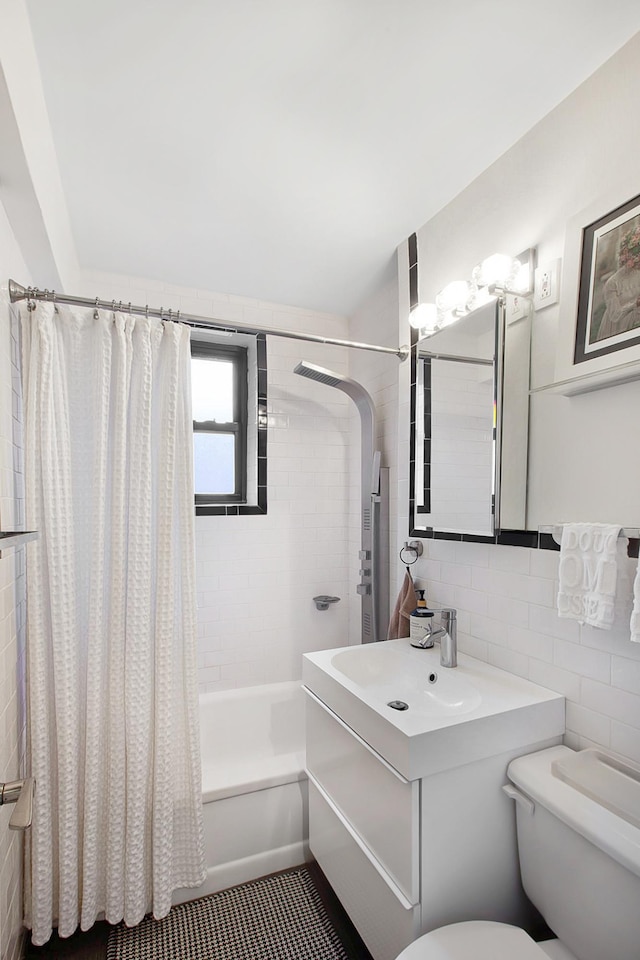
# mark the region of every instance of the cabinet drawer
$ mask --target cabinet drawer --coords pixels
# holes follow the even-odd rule
[[[311,850],[335,892],[375,960],[395,960],[400,952],[419,935],[420,905],[411,905],[384,875],[384,871],[374,864],[320,788],[310,778],[309,785],[309,829]]]
[[[310,692],[306,691],[307,715],[307,770],[315,779],[376,859],[390,875],[403,893],[413,905],[419,901],[419,781],[409,782],[394,770]]]

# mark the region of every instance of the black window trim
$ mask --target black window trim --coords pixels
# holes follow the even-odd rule
[[[235,491],[231,494],[194,494],[196,509],[211,506],[218,506],[244,504],[247,498],[247,460],[248,390],[248,350],[244,346],[219,343],[194,339],[191,343],[191,358],[214,359],[224,359],[233,362],[235,368],[233,406],[233,421],[226,423],[219,423],[215,421],[193,421],[194,434],[198,432],[232,434],[236,436],[235,453]]]

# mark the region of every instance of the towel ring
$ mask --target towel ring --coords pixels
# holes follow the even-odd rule
[[[413,565],[422,554],[423,552],[423,544],[419,541],[413,541],[405,543],[404,547],[399,551],[399,558],[402,563],[407,566]],[[405,551],[409,552],[413,554],[413,560],[407,560],[402,556]]]

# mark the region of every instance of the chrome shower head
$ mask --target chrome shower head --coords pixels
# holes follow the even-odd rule
[[[300,361],[292,372],[304,377],[338,389],[347,394],[356,404],[361,412],[366,412],[374,422],[375,418],[375,409],[372,398],[364,387],[356,381],[330,370],[305,361]]]
[[[303,361],[298,363],[293,372],[299,375],[333,387],[340,387],[344,379],[338,374],[316,365]]]

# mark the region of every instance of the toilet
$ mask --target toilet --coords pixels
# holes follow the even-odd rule
[[[576,752],[562,745],[511,761],[508,770],[509,784],[502,789],[515,801],[520,871],[524,890],[557,938],[536,943],[519,927],[488,920],[470,920],[441,927],[421,936],[402,951],[397,960],[590,960],[640,960],[640,768],[598,749]]]

